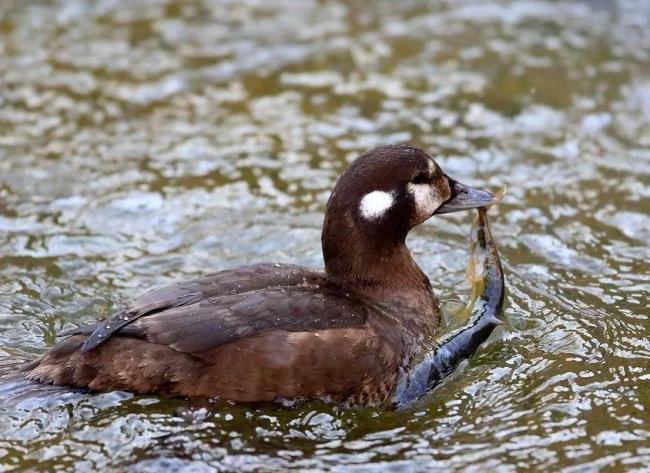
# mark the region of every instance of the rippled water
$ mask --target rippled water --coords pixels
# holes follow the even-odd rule
[[[5,0],[0,3],[0,365],[9,373],[16,361],[35,358],[54,342],[56,332],[105,316],[133,296],[172,280],[256,261],[289,261],[312,266],[322,265],[319,240],[324,203],[336,176],[354,156],[379,143],[406,142],[428,149],[451,176],[494,189],[508,182],[510,192],[492,218],[508,281],[507,322],[472,360],[415,407],[399,412],[348,410],[315,402],[289,408],[222,407],[208,410],[185,401],[119,393],[92,395],[57,391],[0,408],[0,469],[104,469],[147,471],[185,467],[193,471],[303,469],[425,471],[434,466],[445,470],[648,471],[650,464],[650,325],[648,304],[650,241],[650,3],[644,0],[548,2],[475,0],[427,2],[151,1],[123,2],[116,0],[42,2]],[[470,215],[438,217],[413,232],[409,244],[443,298],[469,295],[463,279]]]

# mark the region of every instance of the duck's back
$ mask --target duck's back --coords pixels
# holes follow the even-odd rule
[[[122,389],[136,392],[215,397],[236,401],[270,401],[278,398],[321,397],[351,398],[356,402],[381,401],[391,390],[399,367],[406,355],[401,333],[394,321],[328,282],[323,274],[293,265],[264,264],[224,271],[202,278],[179,282],[152,292],[138,299],[128,308],[105,321],[71,331],[67,337],[26,369],[30,378],[45,382],[85,387],[94,390]]]

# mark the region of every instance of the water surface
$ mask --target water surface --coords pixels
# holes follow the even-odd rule
[[[56,332],[106,316],[134,296],[173,280],[263,260],[321,266],[320,229],[325,201],[338,173],[357,155],[378,143],[405,142],[428,149],[452,177],[494,190],[508,182],[508,197],[491,215],[509,289],[505,323],[463,368],[418,404],[401,412],[344,409],[316,402],[287,408],[222,407],[208,410],[181,400],[116,393],[92,395],[55,391],[39,398],[0,406],[0,469],[159,471],[163,467],[211,471],[334,470],[457,471],[641,471],[650,468],[650,325],[648,305],[650,242],[650,4],[642,0],[601,0],[561,2],[472,0],[427,2],[207,1],[47,1],[3,0],[0,4],[0,367],[6,374],[16,362],[38,356],[54,343]],[[464,279],[470,215],[438,216],[413,232],[408,242],[442,298],[469,296]]]

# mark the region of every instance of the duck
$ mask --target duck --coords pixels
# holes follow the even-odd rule
[[[465,185],[445,174],[435,160],[422,149],[405,145],[384,145],[369,151],[352,161],[337,179],[326,205],[321,238],[324,267],[323,271],[292,264],[262,263],[222,271],[192,279],[179,281],[147,293],[107,319],[62,333],[61,340],[36,360],[23,367],[23,374],[34,382],[82,388],[92,392],[119,390],[142,394],[217,399],[235,403],[276,402],[289,399],[322,399],[365,405],[384,403],[395,389],[399,373],[403,372],[423,341],[436,332],[440,320],[438,303],[427,275],[420,268],[405,243],[410,230],[436,215],[484,207],[496,202],[492,193]]]

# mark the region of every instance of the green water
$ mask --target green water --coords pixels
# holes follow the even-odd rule
[[[650,3],[644,0],[371,2],[247,1],[53,1],[1,0],[0,5],[0,368],[9,373],[17,361],[36,357],[54,343],[57,332],[111,313],[133,296],[176,279],[263,260],[322,266],[319,237],[324,203],[335,178],[349,160],[378,143],[407,142],[429,150],[447,173],[469,184],[495,189],[508,182],[510,193],[490,217],[506,273],[509,292],[504,324],[470,361],[420,403],[402,412],[379,412],[312,403],[286,408],[222,407],[208,410],[185,401],[117,393],[94,395],[57,392],[0,406],[0,470],[133,471],[271,471],[285,469],[351,471],[649,471],[650,467],[650,244]],[[471,215],[438,216],[412,232],[408,243],[442,298],[469,296],[464,274]]]

